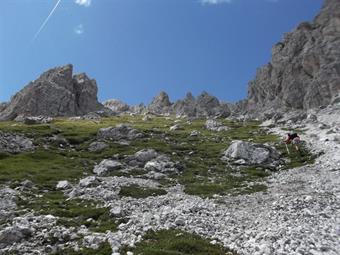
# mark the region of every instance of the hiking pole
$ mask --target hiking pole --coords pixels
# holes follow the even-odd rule
[[[290,155],[290,154],[287,143],[285,143],[286,149],[288,154]]]

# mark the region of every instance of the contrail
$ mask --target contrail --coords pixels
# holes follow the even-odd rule
[[[33,43],[37,37],[38,37],[40,33],[46,25],[50,18],[53,14],[58,6],[60,4],[61,0],[58,0],[56,4],[51,11],[45,20],[42,24],[32,40]]]

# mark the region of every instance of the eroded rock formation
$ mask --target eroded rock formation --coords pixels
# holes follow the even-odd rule
[[[0,120],[15,119],[18,115],[31,116],[73,116],[84,115],[90,112],[102,109],[103,107],[97,100],[97,85],[95,80],[88,78],[86,74],[78,74],[73,76],[73,69],[72,65],[66,65],[66,66],[54,68],[44,73],[36,80],[31,82],[14,96],[10,102],[0,114]]]
[[[248,100],[244,106],[244,102],[239,106],[249,112],[255,112],[272,109],[302,109],[304,110],[330,104],[336,98],[340,91],[340,0],[326,0],[324,5],[319,15],[315,18],[313,22],[303,22],[293,31],[284,35],[283,40],[275,45],[272,50],[272,58],[271,62],[258,70],[255,79],[249,83]]]

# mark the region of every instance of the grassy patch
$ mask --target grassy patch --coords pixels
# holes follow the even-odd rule
[[[277,143],[275,146],[281,153],[283,157],[288,159],[290,161],[284,167],[284,169],[289,169],[302,166],[305,165],[313,164],[315,163],[316,155],[311,154],[307,149],[304,143],[302,141],[299,145],[299,151],[296,151],[294,147],[288,144],[288,148],[290,153],[288,154],[285,144],[282,141],[281,143]]]
[[[232,255],[236,255],[236,253],[230,250],[219,245],[212,245],[209,240],[203,238],[197,235],[184,232],[177,230],[163,230],[156,232],[152,231],[148,231],[143,238],[143,241],[137,244],[135,248],[124,247],[121,251],[122,254],[126,254],[127,251],[131,251],[137,255],[193,255],[191,254],[200,255],[224,255],[228,254]]]
[[[78,157],[74,157],[63,151],[59,151],[39,149],[33,152],[28,152],[0,158],[0,182],[18,182],[27,179],[42,187],[49,188],[53,188],[59,180],[66,179],[71,181],[83,176],[83,172],[89,172],[93,168],[88,165],[86,160]]]
[[[73,249],[67,249],[54,253],[56,255],[110,255],[112,254],[112,250],[110,244],[106,242],[107,243],[102,244],[98,249],[82,248],[78,251],[74,251]]]
[[[128,186],[125,186],[121,187],[121,189],[119,193],[120,196],[130,197],[137,198],[145,198],[150,196],[154,196],[165,195],[167,192],[164,190],[163,189],[151,188],[142,187],[137,185],[132,185]]]

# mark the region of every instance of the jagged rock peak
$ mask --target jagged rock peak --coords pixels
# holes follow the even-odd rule
[[[193,101],[191,102],[195,101],[195,97],[193,96],[191,92],[188,92],[186,95],[185,99],[183,100],[189,101]]]
[[[161,91],[159,95],[153,98],[152,102],[150,103],[147,110],[158,114],[168,113],[172,104],[167,93],[163,91]]]
[[[151,104],[154,104],[166,107],[171,106],[172,102],[171,104],[169,97],[167,93],[163,91],[161,91],[159,95],[154,98]]]
[[[250,112],[263,112],[267,110],[273,109],[285,111],[288,109],[301,109],[305,110],[325,105],[331,104],[334,99],[340,92],[340,0],[326,0],[320,13],[312,22],[303,22],[293,31],[284,35],[282,41],[276,44],[272,50],[272,58],[271,62],[258,70],[255,79],[249,83],[248,96],[247,102],[244,105],[246,111]]]
[[[71,116],[84,115],[90,112],[100,110],[104,107],[97,101],[97,94],[98,88],[95,80],[90,78],[84,73],[73,75],[73,66],[70,64],[64,66],[53,68],[45,72],[37,79],[31,82],[15,95],[14,95],[9,103],[0,113],[0,120],[15,119],[18,115],[31,116],[40,116],[40,115],[53,117],[58,116]]]

